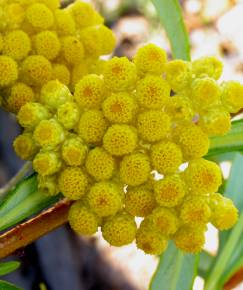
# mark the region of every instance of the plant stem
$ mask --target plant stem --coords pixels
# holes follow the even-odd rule
[[[239,269],[229,280],[224,286],[223,290],[230,290],[234,288],[238,285],[243,281],[243,267]]]
[[[17,173],[17,174],[10,179],[7,184],[0,188],[0,198],[5,196],[13,187],[15,187],[18,182],[22,180],[25,175],[30,171],[32,167],[32,163],[31,161],[27,161]]]
[[[34,241],[58,227],[66,223],[68,218],[68,212],[72,202],[64,198],[63,200],[54,205],[53,207],[41,213],[37,216],[27,221],[0,235],[0,259],[8,256],[18,249],[22,248],[26,246]]]

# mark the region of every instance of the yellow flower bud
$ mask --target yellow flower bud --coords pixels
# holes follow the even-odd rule
[[[103,217],[113,215],[115,214],[121,209],[122,205],[122,201],[119,186],[116,184],[111,182],[101,181],[103,182],[96,183],[91,187],[87,197],[90,208],[99,216]]]
[[[111,178],[114,172],[115,166],[115,161],[113,157],[102,148],[98,147],[96,147],[89,152],[86,161],[86,168],[89,174],[93,177],[98,181],[106,180]]]
[[[59,81],[63,84],[67,86],[68,85],[69,85],[71,77],[70,71],[69,71],[68,67],[62,64],[54,64],[53,67],[53,79],[55,79]]]
[[[155,181],[154,186],[155,197],[157,202],[160,206],[171,207],[173,207],[181,203],[182,200],[186,193],[186,185],[179,175],[178,174],[176,175],[172,175],[168,176],[161,180],[157,181]]]
[[[70,208],[68,217],[69,223],[72,229],[79,234],[86,235],[91,235],[97,232],[98,230],[99,222],[99,218],[95,213],[91,211],[91,209],[84,205],[82,201],[77,201]]]
[[[137,229],[136,224],[133,217],[127,214],[123,213],[112,217],[107,220],[104,224],[101,229],[103,237],[110,245],[117,246],[117,247],[125,245],[132,243],[135,238]]]
[[[60,170],[62,163],[60,158],[58,154],[54,152],[48,151],[40,151],[35,157],[33,161],[33,167],[36,172],[42,176],[51,175],[58,172]]]
[[[7,56],[1,55],[0,56],[0,87],[7,86],[11,84],[18,79],[18,70],[17,63],[11,58]]]
[[[195,195],[212,193],[217,191],[222,182],[222,177],[220,167],[215,163],[214,162],[203,159],[200,159],[189,162],[188,168],[185,170],[184,175],[187,184],[190,190],[191,194]]]
[[[53,26],[54,22],[54,17],[52,12],[46,5],[39,3],[35,3],[27,8],[26,13],[26,18],[29,23],[35,28],[44,30],[49,28]]]
[[[72,16],[68,10],[64,9],[59,9],[55,11],[55,16],[57,28],[58,34],[63,35],[74,35],[75,33],[75,22]]]
[[[16,153],[21,159],[26,160],[31,160],[33,157],[37,152],[37,147],[33,139],[33,137],[31,133],[29,133],[25,132],[25,133],[18,135],[14,141],[13,145]]]
[[[45,176],[37,174],[38,186],[38,190],[42,193],[49,196],[54,196],[58,194],[59,193],[59,189],[57,185],[57,176],[55,175],[49,175]]]
[[[194,73],[196,77],[202,77],[206,76],[216,79],[214,80],[218,80],[222,74],[223,66],[222,62],[215,57],[213,56],[205,56],[207,57],[202,57],[193,61],[192,64],[192,69],[193,75]]]
[[[78,167],[68,167],[61,171],[61,172],[58,178],[58,185],[60,190],[64,195],[66,197],[69,199],[73,200],[77,200],[81,198],[86,192],[88,184],[88,178],[86,174]]]
[[[76,103],[74,102],[67,102],[61,105],[60,105],[57,111],[57,120],[62,124],[64,128],[69,129],[69,130],[75,128],[79,120],[80,116],[80,111]]]
[[[137,125],[138,133],[141,137],[143,139],[146,141],[153,142],[159,141],[164,138],[169,134],[171,125],[171,121],[169,116],[165,113],[161,111],[151,110],[150,111],[146,111],[138,115]]]
[[[15,29],[19,27],[23,23],[25,16],[25,11],[23,6],[18,3],[11,3],[7,5],[6,4],[5,10],[6,14],[6,18],[7,26],[11,29]]]
[[[85,75],[89,74],[90,70],[90,65],[88,61],[87,60],[83,60],[83,61],[73,66],[71,73],[71,84],[74,89],[75,87],[75,86]]]
[[[243,109],[243,85],[236,81],[227,81],[229,82],[224,82],[222,85],[222,93],[221,97],[222,103],[226,109],[229,113],[234,113],[238,112],[242,107]]]
[[[123,125],[115,124],[108,128],[108,129],[104,136],[103,141],[104,148],[111,154],[115,156],[120,156],[134,152],[133,151],[137,145],[137,135],[136,131],[134,127],[122,124]]]
[[[85,112],[84,112],[81,116],[78,127],[78,132],[82,139],[86,142],[90,144],[96,144],[101,142],[106,130],[108,125],[101,111],[97,110],[89,110]]]
[[[83,164],[87,154],[88,150],[88,149],[87,145],[83,144],[82,140],[78,137],[72,137],[70,138],[65,140],[62,147],[62,157],[66,164],[72,166],[79,166]]]
[[[64,57],[68,63],[73,64],[74,64],[78,63],[82,61],[84,56],[84,50],[82,42],[77,38],[73,36],[68,36],[63,39],[62,48],[64,56]]]

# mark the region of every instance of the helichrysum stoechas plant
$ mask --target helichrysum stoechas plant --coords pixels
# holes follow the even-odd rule
[[[131,62],[125,57],[115,57],[105,63],[99,73],[86,75],[76,83],[74,93],[70,93],[68,87],[57,80],[51,80],[42,86],[37,102],[29,102],[20,107],[17,118],[24,131],[14,142],[16,153],[24,159],[33,160],[33,167],[38,174],[39,188],[45,193],[53,195],[61,192],[69,199],[75,201],[70,210],[69,219],[71,227],[77,232],[84,235],[92,235],[100,228],[104,237],[111,245],[118,246],[126,245],[136,240],[137,247],[149,254],[159,254],[166,250],[168,240],[173,240],[177,247],[186,252],[197,253],[204,246],[206,226],[210,222],[220,230],[230,229],[236,222],[239,214],[232,201],[217,193],[222,182],[221,171],[216,163],[203,159],[209,148],[209,136],[223,135],[231,129],[230,113],[236,112],[243,107],[243,86],[236,82],[228,82],[221,84],[217,82],[222,70],[222,64],[213,57],[205,57],[191,63],[180,60],[167,61],[166,53],[157,46],[150,44],[140,48]],[[143,219],[139,227],[135,221],[135,216]],[[72,17],[75,19],[77,5]]]
[[[2,0],[0,6],[0,93],[2,105],[9,111],[17,113],[25,103],[38,101],[41,87],[50,80],[55,79],[66,85],[72,90],[78,80],[86,74],[92,71],[99,63],[99,56],[111,53],[115,45],[115,38],[111,30],[104,26],[104,19],[94,9],[90,4],[81,1],[77,1],[64,9],[60,9],[60,5],[59,0]]]

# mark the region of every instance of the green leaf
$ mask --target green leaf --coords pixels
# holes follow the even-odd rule
[[[3,201],[0,206],[0,231],[4,230],[12,226],[13,226],[34,214],[36,214],[56,202],[61,196],[50,197],[37,190],[37,178],[35,174],[28,177],[22,181],[7,195]]]
[[[161,256],[159,264],[157,269],[151,281],[151,284],[149,290],[161,290],[162,285],[166,285],[166,290],[188,290],[192,289],[193,282],[197,273],[197,269],[199,256],[195,255],[185,254],[176,248],[174,244],[170,241],[167,251]]]
[[[200,258],[198,268],[198,272],[199,276],[203,278],[207,276],[208,271],[210,268],[213,262],[215,257],[208,253],[209,252],[203,251],[200,254]]]
[[[16,261],[11,261],[9,262],[4,262],[0,263],[0,276],[2,276],[14,271],[20,266],[20,262]]]
[[[23,290],[23,289],[16,286],[6,281],[0,280],[0,289],[3,290]]]
[[[177,0],[152,0],[152,4],[153,3],[157,11],[160,20],[162,24],[165,29],[171,44],[172,52],[173,57],[185,60],[190,60],[190,47],[188,34],[185,27],[181,11],[180,5]]]
[[[213,137],[210,138],[210,148],[208,153],[206,157],[208,158],[208,157],[225,153],[230,152],[242,151],[243,149],[243,120],[240,120],[232,122],[232,127],[230,131],[230,132],[223,136],[219,136]]]

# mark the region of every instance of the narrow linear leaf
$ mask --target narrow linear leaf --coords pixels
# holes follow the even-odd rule
[[[20,262],[16,261],[12,261],[8,262],[4,262],[0,263],[0,276],[1,276],[5,275],[14,271],[20,266]]]
[[[20,182],[4,199],[0,206],[0,231],[4,230],[12,226],[13,226],[34,214],[38,213],[49,206],[53,204],[60,199],[60,195],[52,197],[45,195],[41,192],[37,190],[37,179],[35,174]]]
[[[172,53],[173,57],[185,60],[190,60],[190,47],[188,34],[185,27],[181,11],[180,5],[177,0],[152,0],[152,4],[153,3],[157,11],[160,20],[162,24],[165,29],[171,44]]]
[[[174,244],[170,241],[167,251],[161,256],[159,264],[157,269],[151,281],[151,284],[149,290],[161,290],[162,285],[166,285],[166,290],[188,290],[192,289],[193,282],[197,273],[197,268],[199,260],[199,255],[193,255],[185,254],[176,248]]]
[[[23,289],[16,286],[11,283],[10,283],[6,281],[0,280],[0,289],[3,290],[23,290]]]

